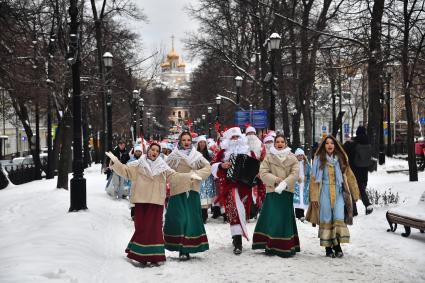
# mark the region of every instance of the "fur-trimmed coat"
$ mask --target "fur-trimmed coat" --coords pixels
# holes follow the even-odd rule
[[[360,193],[357,182],[352,170],[348,165],[343,173],[343,190],[345,207],[346,207],[345,223],[349,225],[353,225],[353,205],[352,200],[354,199],[355,203],[359,198]],[[318,208],[313,207],[311,202],[320,202],[321,184],[316,182],[313,173],[310,180],[310,201],[306,216],[307,221],[313,224],[320,224],[320,203]]]

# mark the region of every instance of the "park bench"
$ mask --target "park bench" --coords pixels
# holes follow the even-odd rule
[[[419,229],[422,234],[425,230],[425,191],[421,197],[417,205],[405,207],[391,209],[387,211],[386,216],[388,222],[390,227],[386,232],[395,232],[398,224],[403,225],[405,229],[405,232],[401,234],[404,237],[408,237],[411,232],[411,228]]]

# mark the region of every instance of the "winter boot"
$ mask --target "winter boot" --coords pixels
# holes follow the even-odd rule
[[[185,253],[179,252],[179,259],[183,261],[186,261],[190,259],[190,257],[189,253]]]
[[[335,252],[335,256],[339,258],[342,258],[343,257],[343,253],[340,245],[339,244],[335,246],[334,245],[333,249]]]
[[[207,208],[203,208],[202,211],[202,213],[203,223],[206,224],[208,216],[208,210]]]
[[[336,258],[335,257],[335,256],[334,252],[331,247],[327,247],[325,248],[326,250],[326,257]]]
[[[366,215],[368,215],[372,213],[373,212],[373,208],[372,205],[370,205],[366,207]]]
[[[221,216],[220,206],[212,206],[211,210],[212,214],[212,218],[215,219],[216,219]]]
[[[242,252],[242,237],[241,235],[237,235],[232,237],[233,239],[233,243],[234,249],[233,251],[235,255],[240,255]]]
[[[223,223],[224,223],[228,222],[228,218],[226,214],[226,213],[221,214],[223,215]]]

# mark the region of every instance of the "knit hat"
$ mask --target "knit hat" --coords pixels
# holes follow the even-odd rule
[[[136,144],[134,147],[134,151],[141,151],[142,153],[142,146],[140,144]]]
[[[201,142],[199,141],[203,141],[207,142],[206,136],[204,135],[200,135],[202,136],[198,136],[197,139],[197,143]]]
[[[245,131],[245,134],[251,133],[253,133],[251,132],[256,133],[256,129],[254,127],[250,126],[248,126]]]
[[[274,142],[274,137],[272,135],[268,135],[264,138],[263,143],[266,143],[271,141]]]
[[[305,153],[304,150],[300,148],[297,148],[295,152],[295,155],[303,155],[304,157]]]

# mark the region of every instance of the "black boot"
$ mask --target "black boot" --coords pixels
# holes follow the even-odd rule
[[[220,206],[212,206],[211,210],[212,214],[212,218],[215,219],[216,219],[221,216]]]
[[[179,252],[179,259],[183,261],[186,261],[190,259],[190,257],[189,253],[185,253]]]
[[[339,258],[342,258],[343,257],[343,253],[340,245],[339,244],[335,246],[334,245],[333,249],[335,252],[335,256]]]
[[[233,251],[235,255],[240,255],[242,252],[242,237],[241,235],[237,235],[232,237],[233,239],[233,243],[234,249]]]
[[[336,258],[335,257],[335,256],[334,252],[331,247],[327,247],[325,248],[326,250],[326,257]]]
[[[208,216],[208,210],[207,208],[203,208],[202,211],[202,213],[203,223],[206,224]]]
[[[228,221],[228,219],[226,213],[224,213],[222,214],[223,218],[223,223],[229,222]]]

